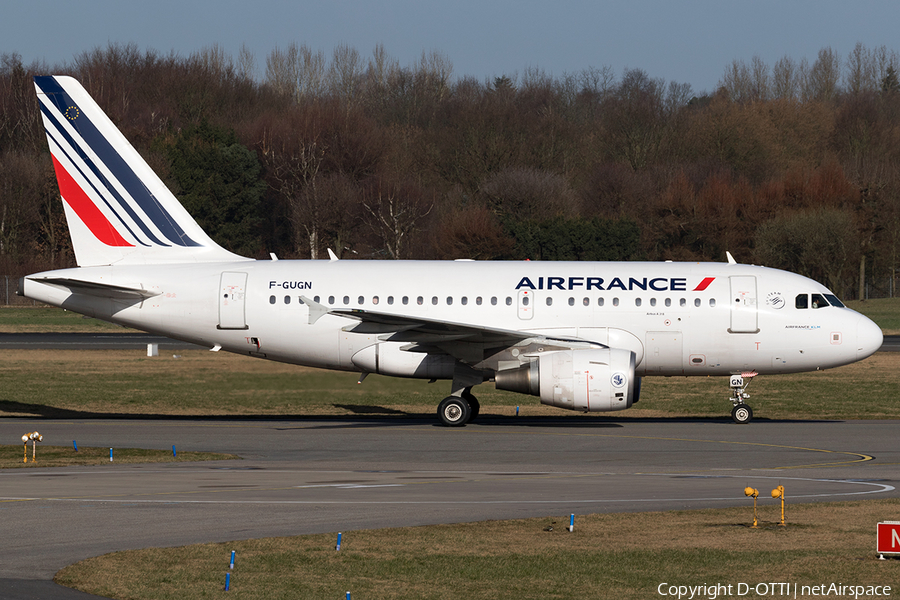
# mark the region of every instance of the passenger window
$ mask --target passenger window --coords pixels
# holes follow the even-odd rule
[[[813,309],[822,308],[828,306],[828,303],[824,297],[820,294],[812,294],[812,302],[811,304]]]
[[[619,304],[619,300],[616,296],[616,298],[613,298],[612,304],[617,307]]]
[[[700,307],[701,303],[701,301],[699,298],[695,298],[694,302],[694,306],[696,307]]]
[[[419,305],[423,305],[424,301],[423,297],[422,296],[418,296],[420,297],[417,297],[417,304]]]
[[[404,306],[407,305],[408,305],[409,300],[408,296],[404,296],[403,298],[402,296],[402,301],[401,301]]]
[[[270,304],[273,304],[273,306],[276,302],[277,301],[275,296],[273,295],[271,295],[269,300]]]
[[[476,296],[476,305],[481,306],[482,304],[482,297],[478,296],[477,298]]]
[[[521,298],[522,306],[528,306],[530,302],[530,298],[531,297],[525,296]]]
[[[686,307],[687,303],[685,298],[681,298],[679,302],[680,307]]]
[[[798,309],[808,309],[808,294],[801,294],[796,297],[795,302],[795,307]]]
[[[640,307],[642,304],[642,299],[640,298],[636,298],[635,301],[635,305],[636,307]]]
[[[284,299],[284,304],[289,305],[291,300],[290,297],[290,296],[285,296]]]
[[[433,296],[431,301],[432,305],[437,305],[438,303],[438,298],[437,296]]]
[[[655,307],[657,303],[657,299],[655,298],[651,298],[650,301],[650,305],[651,307]]]
[[[572,297],[571,296],[568,300],[568,305],[570,306],[574,306],[575,303],[575,299]]]
[[[551,306],[552,304],[552,299],[551,297],[547,297],[546,300],[546,304],[547,306]]]
[[[358,299],[358,303],[359,305],[363,305],[364,303],[364,298],[363,296],[359,296]]]
[[[466,306],[468,301],[466,296],[463,296],[461,299],[461,304],[465,306],[465,304]]]
[[[449,306],[453,304],[453,298],[448,296],[446,299],[446,302],[448,306]]]
[[[376,305],[379,303],[379,298],[378,296],[374,296],[372,302],[375,306]]]
[[[506,300],[506,304],[507,306],[511,306],[512,304],[512,299],[511,297],[507,297]]]
[[[335,297],[333,296],[329,296],[328,301],[329,304],[332,305],[335,303]]]
[[[394,301],[394,297],[393,296],[389,296],[387,299],[388,306],[389,305],[393,305]]]
[[[709,302],[709,306],[711,307],[715,307],[716,305],[716,301],[714,298],[710,298]]]
[[[672,303],[670,298],[666,298],[665,301],[665,306],[670,308]]]
[[[589,306],[590,302],[590,300],[588,297],[584,297],[583,300],[583,305],[585,306]]]
[[[496,306],[498,302],[496,297],[492,297],[491,300],[491,304],[492,306]]]

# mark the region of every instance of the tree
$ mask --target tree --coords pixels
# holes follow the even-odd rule
[[[178,187],[177,194],[183,205],[205,231],[218,243],[227,249],[245,256],[255,256],[262,251],[259,240],[260,208],[267,184],[260,178],[261,168],[255,153],[239,143],[233,130],[223,130],[203,121],[199,125],[186,128],[173,137],[160,141],[159,146],[171,162],[170,174]]]
[[[412,235],[417,229],[421,220],[429,214],[434,206],[434,202],[428,199],[424,190],[412,181],[392,181],[382,177],[374,177],[363,192],[362,204],[364,221],[374,234],[379,244],[388,257],[396,260],[407,257],[406,250]]]
[[[859,255],[859,246],[852,211],[833,208],[821,208],[777,217],[763,224],[755,235],[757,260],[764,265],[796,272],[823,283],[838,294],[847,289]]]

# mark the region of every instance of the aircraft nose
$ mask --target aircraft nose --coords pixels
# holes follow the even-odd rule
[[[864,359],[879,350],[883,343],[883,334],[880,328],[872,321],[865,316],[861,316],[857,325],[857,360]]]

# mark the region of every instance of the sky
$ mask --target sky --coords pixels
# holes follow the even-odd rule
[[[253,52],[260,77],[264,71],[265,58],[272,50],[296,42],[329,55],[339,44],[353,47],[367,58],[378,43],[402,66],[411,66],[425,52],[438,51],[452,63],[454,78],[469,76],[482,81],[503,75],[514,77],[535,68],[556,78],[592,67],[610,67],[619,77],[625,69],[643,69],[650,77],[690,84],[695,93],[713,92],[730,62],[761,57],[770,67],[782,56],[813,63],[820,49],[831,46],[844,60],[857,43],[900,51],[900,3],[895,0],[715,0],[540,0],[444,0],[316,0],[156,0],[136,2],[128,0],[82,0],[73,3],[56,0],[3,0],[0,24],[0,53],[18,53],[26,65],[39,60],[51,67],[70,63],[78,54],[113,43],[134,43],[141,49],[186,56],[216,43],[236,59],[243,44]]]

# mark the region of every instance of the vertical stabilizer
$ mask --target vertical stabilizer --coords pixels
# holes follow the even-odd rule
[[[74,78],[63,76],[41,76],[34,79],[40,107],[78,266],[93,266],[119,264],[156,264],[198,262],[227,262],[245,259],[222,248],[210,239],[81,85]]]

